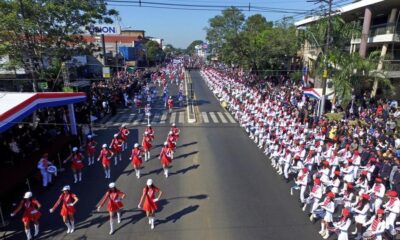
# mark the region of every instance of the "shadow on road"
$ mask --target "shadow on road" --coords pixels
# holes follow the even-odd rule
[[[199,207],[199,205],[193,205],[195,206],[190,206],[183,209],[169,216],[164,219],[159,219],[161,220],[156,221],[156,225],[159,225],[164,224],[169,222],[173,222],[174,223],[184,216],[191,213],[195,212]]]
[[[198,143],[196,140],[195,142],[191,142],[191,143],[184,144],[177,146],[177,148],[181,148],[189,146],[194,145]]]
[[[186,172],[197,169],[199,166],[199,164],[195,164],[197,165],[193,165],[183,169],[181,169],[175,172],[169,174],[172,176],[173,175],[183,174],[186,174]]]
[[[198,151],[194,151],[189,153],[183,154],[182,154],[174,158],[174,160],[176,160],[182,158],[186,158],[192,155],[194,155],[198,153]]]
[[[206,194],[198,194],[200,195],[189,196],[185,196],[177,197],[169,198],[166,200],[170,200],[185,199],[196,200],[200,200],[207,199],[208,197],[208,195]]]

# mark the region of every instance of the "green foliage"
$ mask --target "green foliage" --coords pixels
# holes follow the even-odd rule
[[[161,48],[159,44],[155,41],[148,41],[145,43],[146,57],[149,65],[150,62],[154,63],[156,62],[160,62],[164,61],[165,57],[165,53],[164,52]]]
[[[72,55],[86,51],[90,51],[91,46],[84,44],[80,35],[85,27],[92,23],[113,23],[113,17],[119,15],[117,11],[113,9],[107,10],[106,4],[104,0],[67,0],[0,0],[0,14],[1,18],[0,25],[0,55],[8,55],[11,59],[9,67],[16,67],[21,66],[28,72],[32,72],[33,76],[45,79],[55,77],[60,64],[53,65],[48,63],[63,61],[69,59]]]
[[[295,55],[298,48],[296,37],[296,31],[292,19],[286,18],[281,21],[274,24],[270,22],[263,16],[259,14],[253,15],[246,19],[242,12],[235,8],[228,8],[222,12],[222,15],[217,15],[209,20],[209,27],[206,28],[208,41],[212,47],[212,52],[218,56],[219,60],[227,64],[239,65],[245,69],[258,73],[266,69],[276,69],[291,56]]]
[[[192,55],[195,53],[195,46],[203,44],[203,41],[201,40],[194,40],[187,48],[185,52],[187,53],[185,54]]]

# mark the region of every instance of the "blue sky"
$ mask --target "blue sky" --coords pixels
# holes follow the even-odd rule
[[[208,26],[208,19],[209,19],[221,13],[221,11],[199,11],[183,10],[161,9],[150,8],[134,6],[114,6],[121,3],[109,3],[109,8],[115,8],[120,12],[121,22],[121,26],[125,27],[129,26],[135,29],[145,30],[147,36],[163,38],[165,43],[169,43],[176,47],[185,48],[195,39],[205,40],[205,32],[204,28]],[[307,10],[318,7],[312,3],[310,3],[305,0],[263,0],[265,1],[222,0],[154,0],[154,2],[186,4],[198,4],[221,5],[225,6],[234,5],[234,6],[251,4],[253,6],[292,9],[298,9]],[[296,15],[292,13],[281,13],[263,12],[262,14],[270,21],[275,21],[287,16]],[[258,12],[244,12],[247,17]],[[305,16],[297,16],[296,20],[302,19]]]

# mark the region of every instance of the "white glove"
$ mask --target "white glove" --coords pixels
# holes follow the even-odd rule
[[[98,206],[97,211],[100,212],[100,207],[99,208]]]
[[[49,212],[52,213],[55,211],[53,209],[49,209]]]
[[[139,204],[138,203],[138,208],[141,209],[141,205]]]
[[[13,217],[16,215],[13,213],[11,213],[10,216]]]
[[[69,203],[69,204],[66,205],[69,206],[71,207],[75,205],[73,203]]]
[[[159,198],[156,198],[152,201],[156,202],[159,201]]]

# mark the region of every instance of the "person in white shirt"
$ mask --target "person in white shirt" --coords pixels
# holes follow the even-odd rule
[[[321,228],[320,232],[319,232],[324,239],[328,239],[330,235],[330,234],[327,228],[328,228],[329,224],[333,222],[333,214],[335,210],[335,205],[334,200],[335,194],[331,192],[328,192],[326,195],[325,200],[318,205],[322,208],[321,209],[325,210],[325,215],[323,219],[322,221],[321,219]]]
[[[355,218],[356,228],[354,232],[352,232],[353,235],[357,234],[357,238],[361,238],[362,226],[366,223],[367,217],[370,207],[370,196],[367,194],[363,193],[359,199],[352,207],[352,211],[355,215]]]
[[[381,207],[382,203],[382,198],[383,198],[386,191],[384,184],[382,184],[382,179],[380,178],[375,178],[375,183],[372,187],[367,193],[371,193],[374,194],[374,198],[375,198],[374,202],[373,209],[375,212]]]
[[[348,240],[348,230],[351,224],[350,211],[348,208],[344,208],[342,211],[342,215],[339,221],[334,223],[333,224],[334,228],[337,233],[338,237],[338,240]]]
[[[384,215],[384,210],[382,209],[378,209],[375,215],[367,222],[363,225],[365,227],[369,225],[367,232],[375,236],[374,240],[382,240],[382,236],[385,230],[385,221],[383,217]],[[355,239],[357,240],[361,240],[361,237],[357,238]]]
[[[395,224],[396,219],[398,216],[400,212],[400,201],[398,197],[398,193],[395,191],[391,190],[386,193],[389,199],[383,206],[385,210],[386,214],[386,220],[385,218],[386,225],[386,229],[389,230],[392,235],[396,235]]]
[[[44,153],[42,157],[39,161],[37,165],[38,170],[39,169],[42,176],[42,181],[43,187],[47,187],[49,183],[53,182],[52,181],[52,174],[48,172],[48,167],[52,165],[52,164],[48,159],[48,153]]]

